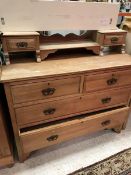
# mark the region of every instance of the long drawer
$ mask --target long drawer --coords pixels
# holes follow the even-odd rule
[[[14,104],[15,103],[20,103],[25,102],[42,99],[47,99],[56,97],[69,95],[76,94],[80,92],[80,76],[77,77],[65,78],[50,80],[45,81],[39,80],[38,82],[28,83],[28,81],[23,84],[11,86],[11,90]]]
[[[115,87],[127,85],[131,84],[131,70],[123,70],[125,71],[120,71],[105,73],[100,73],[96,75],[87,75],[85,78],[85,91],[88,92],[95,91],[99,90],[112,88]]]
[[[120,125],[120,124],[124,123],[124,122],[128,115],[129,107],[125,107],[123,108],[122,108],[94,115],[88,116],[82,117],[84,118],[79,118],[72,120],[52,125],[38,128],[38,129],[29,130],[25,132],[24,131],[20,133],[20,137],[23,145],[23,149],[25,153],[33,151],[38,149],[41,148],[56,144],[70,139],[76,137],[86,134],[94,132],[105,129],[110,129]]]
[[[70,115],[70,116],[74,115],[78,113],[84,113],[88,111],[96,111],[100,109],[110,108],[111,107],[123,105],[127,105],[131,89],[116,89],[118,90],[114,90],[106,91],[98,93],[94,93],[79,97],[72,98],[68,98],[63,100],[60,100],[45,102],[38,104],[24,107],[16,108],[15,113],[16,111],[16,117],[18,125],[21,127],[25,125],[34,123],[36,122],[54,120],[59,119],[64,116]]]

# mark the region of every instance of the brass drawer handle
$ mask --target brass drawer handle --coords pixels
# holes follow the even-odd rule
[[[104,104],[109,103],[111,101],[111,97],[109,97],[101,99],[101,102]]]
[[[53,95],[55,93],[56,89],[54,88],[49,88],[42,90],[42,94],[45,96]]]
[[[112,37],[111,39],[111,43],[117,43],[119,39],[118,37]]]
[[[108,80],[107,81],[107,85],[110,85],[108,86],[116,84],[118,80],[117,78],[112,78]]]
[[[106,126],[110,124],[112,122],[109,120],[107,120],[101,123],[102,126]]]
[[[55,113],[56,109],[54,108],[50,108],[48,109],[43,111],[44,114],[46,115],[50,115]]]
[[[53,135],[47,138],[48,141],[53,141],[57,140],[59,136],[57,135]]]
[[[20,42],[16,43],[16,46],[19,48],[27,48],[28,47],[28,43],[26,42]]]

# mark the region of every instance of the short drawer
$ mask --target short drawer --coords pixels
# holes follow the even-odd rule
[[[113,45],[120,45],[125,44],[125,35],[123,34],[105,34],[104,37],[104,45],[110,45],[108,46]]]
[[[85,78],[85,91],[88,92],[100,90],[107,89],[120,86],[129,85],[131,84],[131,70],[123,70],[125,71],[120,71],[105,73],[101,73],[94,75],[87,75]]]
[[[7,37],[6,39],[6,43],[8,51],[9,52],[25,51],[32,50],[36,50],[37,44],[37,37]]]
[[[76,119],[63,122],[48,126],[40,126],[39,128],[31,130],[25,131],[20,132],[20,136],[22,143],[24,152],[26,153],[42,148],[52,145],[57,144],[70,139],[87,134],[101,130],[106,129],[110,129],[119,126],[119,125],[124,123],[124,122],[127,118],[129,110],[128,106],[123,108],[101,113],[95,115],[87,116],[86,115],[80,118],[76,118]]]
[[[29,82],[19,85],[11,86],[11,90],[14,104],[15,103],[20,103],[25,102],[42,99],[47,99],[55,97],[64,96],[69,95],[76,94],[80,93],[80,77],[73,77],[71,78],[65,78],[54,80],[50,80],[44,81],[40,80],[39,82],[33,83],[27,83]]]
[[[63,116],[68,117],[78,114],[85,113],[88,111],[97,111],[100,109],[104,109],[116,106],[125,105],[128,103],[129,96],[130,92],[130,90],[125,90],[121,89],[123,90],[107,91],[98,93],[94,93],[87,95],[81,97],[69,98],[62,100],[52,101],[48,102],[44,102],[40,104],[29,106],[18,108],[16,108],[16,117],[18,125],[21,127],[28,124],[31,125],[36,122],[46,122],[50,120],[54,120],[62,118]]]

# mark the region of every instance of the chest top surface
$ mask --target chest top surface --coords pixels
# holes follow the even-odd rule
[[[20,63],[12,64],[7,66],[3,66],[2,70],[1,81],[4,82],[17,81],[17,80],[34,78],[43,77],[47,78],[48,77],[52,77],[58,75],[66,75],[76,73],[81,73],[94,71],[101,70],[109,68],[119,68],[124,67],[131,66],[131,56],[126,54],[115,54],[111,55],[107,55],[102,57],[96,56],[87,56],[75,58],[71,58],[65,59],[63,58],[59,60],[50,60],[39,63],[32,62],[30,63]]]

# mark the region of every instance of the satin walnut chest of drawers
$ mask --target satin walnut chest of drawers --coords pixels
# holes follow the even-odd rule
[[[25,160],[29,154],[33,151],[71,139],[76,137],[106,129],[112,129],[118,133],[123,129],[125,129],[129,113],[129,109],[131,94],[131,56],[119,54],[117,55],[110,55],[102,57],[93,56],[89,57],[82,57],[75,59],[74,58],[48,61],[40,64],[34,63],[27,63],[11,65],[3,68],[2,82],[3,81],[10,112],[13,127],[20,161]],[[11,70],[15,68],[15,74]]]

